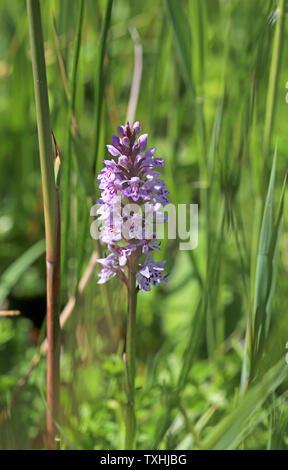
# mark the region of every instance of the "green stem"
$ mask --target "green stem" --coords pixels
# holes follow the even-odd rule
[[[60,207],[58,193],[55,182],[53,163],[53,156],[47,83],[40,6],[39,0],[27,0],[27,6],[31,47],[31,53],[38,133],[40,156],[45,225],[46,251],[47,283],[47,339],[48,343],[47,362],[47,402],[48,406],[47,419],[48,447],[53,450],[56,431],[53,421],[58,420],[60,375],[59,371],[60,353],[60,329],[58,304],[60,280],[59,266],[60,244]]]
[[[136,279],[136,257],[132,254],[130,258],[128,269],[128,314],[126,340],[125,364],[126,376],[126,419],[125,450],[131,450],[135,449],[136,423],[135,408],[134,404],[135,398],[135,365],[136,343],[136,310],[137,302]]]

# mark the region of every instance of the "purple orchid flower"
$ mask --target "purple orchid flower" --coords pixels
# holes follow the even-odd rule
[[[136,255],[138,270],[136,274],[139,288],[144,291],[149,291],[152,285],[156,286],[167,281],[164,275],[164,262],[154,262],[152,252],[159,249],[159,242],[152,230],[153,220],[141,222],[145,204],[148,204],[152,214],[156,215],[160,206],[169,203],[168,197],[169,192],[164,181],[160,179],[161,175],[155,168],[164,166],[164,160],[153,156],[157,150],[153,147],[146,150],[148,135],[144,134],[137,137],[140,133],[140,124],[137,120],[131,128],[128,122],[125,126],[119,126],[117,130],[120,137],[113,135],[112,140],[112,145],[107,145],[108,152],[118,159],[104,160],[105,167],[100,171],[98,177],[101,196],[98,202],[100,206],[97,213],[101,222],[100,235],[100,240],[108,246],[108,256],[97,261],[103,266],[99,274],[99,283],[102,284],[117,275],[126,283],[125,267],[129,264],[131,254]],[[120,212],[128,204],[137,204],[140,213]],[[124,224],[129,224],[129,237],[123,229]],[[151,234],[146,240],[147,227]],[[140,257],[145,259],[140,264]],[[137,225],[139,219],[142,225]],[[168,219],[163,218],[163,223]]]

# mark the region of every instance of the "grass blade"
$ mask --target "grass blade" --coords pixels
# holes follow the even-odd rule
[[[206,26],[207,6],[207,2],[203,2],[202,0],[190,0],[191,21],[192,33],[193,69],[194,77],[197,89],[201,89],[204,79],[205,58],[206,48],[206,41],[207,35],[205,30]]]
[[[69,227],[70,219],[69,215],[70,209],[70,196],[71,194],[70,189],[71,171],[72,161],[71,157],[72,151],[72,137],[71,135],[72,131],[71,127],[75,121],[76,91],[77,83],[77,75],[82,31],[84,11],[84,0],[80,0],[79,5],[77,23],[75,44],[74,45],[72,71],[70,85],[70,93],[67,132],[66,157],[64,160],[63,179],[63,195],[62,228],[62,255],[61,266],[62,274],[66,271],[67,261]]]
[[[95,108],[94,137],[93,151],[92,158],[92,170],[94,177],[97,172],[97,163],[100,137],[101,119],[102,106],[104,94],[103,72],[104,66],[104,58],[107,38],[109,26],[110,24],[113,0],[107,0],[101,35],[100,39],[100,43],[97,62],[95,80],[95,93],[96,99],[94,104]]]
[[[287,376],[287,366],[282,359],[267,372],[260,382],[252,388],[249,391],[238,407],[234,410],[219,423],[206,439],[203,444],[204,449],[217,450],[230,450],[235,449],[243,437],[243,435],[247,429],[248,420],[253,416],[254,412],[260,408],[266,399],[283,381]]]
[[[191,50],[191,40],[190,36],[189,25],[184,11],[183,6],[181,1],[176,2],[173,0],[166,0],[170,20],[174,31],[176,43],[185,80],[188,87],[192,90],[193,94],[195,94],[195,90],[192,75]]]
[[[278,254],[284,208],[284,201],[287,178],[287,174],[284,180],[280,202],[280,205],[275,225],[273,219],[273,205],[276,167],[277,149],[275,149],[274,158],[263,216],[259,242],[257,262],[255,286],[254,309],[254,327],[252,349],[252,366],[254,370],[256,359],[260,355],[264,344],[268,337],[270,328],[272,308],[272,302],[275,288],[278,263]]]

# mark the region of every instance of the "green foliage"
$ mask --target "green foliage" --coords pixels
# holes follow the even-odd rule
[[[62,308],[79,283],[96,245],[90,236],[90,209],[99,197],[95,176],[107,154],[105,145],[126,116],[134,63],[134,45],[129,30],[136,28],[143,48],[143,72],[136,117],[157,149],[157,156],[165,158],[164,176],[174,204],[199,203],[199,244],[193,252],[179,251],[179,240],[162,240],[160,257],[167,260],[168,284],[147,294],[139,293],[137,304],[136,379],[137,449],[288,449],[287,422],[287,367],[284,361],[288,339],[287,308],[287,282],[288,260],[285,196],[288,146],[286,89],[288,54],[285,14],[273,24],[271,17],[277,2],[258,0],[185,0],[145,1],[105,0],[52,0],[41,2],[51,121],[61,158],[62,246]],[[45,297],[44,226],[27,16],[24,2],[2,1],[0,7],[0,165],[0,303],[2,309],[17,308],[23,313],[18,317],[0,317],[0,411],[8,409],[8,417],[0,425],[0,449],[44,448],[45,413],[45,361],[41,360],[11,408],[11,400],[18,380],[26,374],[34,354],[38,351],[32,341],[36,317],[40,315],[37,299]],[[125,289],[114,279],[104,286],[97,285],[97,266],[63,331],[61,358],[61,413],[58,426],[61,449],[122,449],[124,444],[125,385],[122,359],[127,310]],[[279,0],[280,9],[287,9],[287,2]]]

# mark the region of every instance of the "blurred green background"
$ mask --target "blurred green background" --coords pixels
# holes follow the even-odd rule
[[[113,0],[111,22],[108,29],[103,68],[103,79],[100,85],[101,107],[97,170],[107,156],[106,144],[118,125],[125,123],[134,65],[134,38],[136,30],[143,50],[143,71],[135,119],[141,122],[143,132],[149,133],[149,145],[157,148],[157,155],[167,161],[163,173],[170,191],[171,202],[177,204],[199,203],[199,246],[194,251],[179,251],[179,240],[167,240],[162,243],[161,259],[166,259],[168,283],[163,287],[138,295],[136,408],[138,418],[137,448],[200,449],[211,438],[213,442],[223,448],[288,448],[287,393],[284,380],[279,388],[267,385],[265,372],[282,358],[284,362],[286,342],[288,342],[288,322],[287,322],[288,237],[286,220],[277,244],[279,251],[278,268],[274,264],[273,279],[278,279],[272,305],[271,324],[249,382],[262,385],[244,403],[246,361],[251,367],[250,331],[247,348],[244,346],[247,320],[253,313],[257,253],[259,257],[259,236],[274,150],[278,143],[272,227],[275,224],[284,176],[287,169],[287,83],[288,82],[287,26],[280,36],[278,48],[274,40],[279,25],[278,2],[269,0]],[[0,410],[9,410],[0,425],[0,449],[44,448],[43,433],[45,428],[45,360],[42,359],[11,408],[11,399],[18,380],[24,377],[45,333],[45,254],[42,196],[30,48],[25,0],[0,1],[0,304],[3,309],[20,309],[21,315],[16,317],[0,317]],[[101,33],[103,32],[106,1],[85,0],[77,79],[75,113],[79,133],[76,144],[68,132],[71,117],[59,66],[59,48],[70,81],[73,64],[79,1],[51,0],[41,1],[48,83],[51,123],[62,158],[63,174],[67,165],[71,169],[68,199],[69,224],[64,242],[68,258],[63,267],[62,308],[84,274],[95,245],[89,233],[89,209],[98,196],[96,189],[87,199],[86,177],[91,177],[91,161],[95,149],[95,116],[99,105],[97,92]],[[61,356],[61,449],[119,449],[123,445],[125,392],[124,394],[122,352],[126,316],[126,293],[115,278],[104,287],[97,284],[97,267],[63,331]],[[214,442],[213,432],[226,415],[238,426],[224,424],[226,440]],[[265,127],[271,107],[269,97],[275,103],[271,141],[265,149]],[[275,95],[271,86],[271,70],[279,53],[279,74],[276,74]],[[109,327],[107,311],[112,312],[113,327]],[[246,411],[231,415],[241,404]],[[66,189],[60,184],[61,197],[64,198]],[[58,34],[53,29],[54,15]]]

